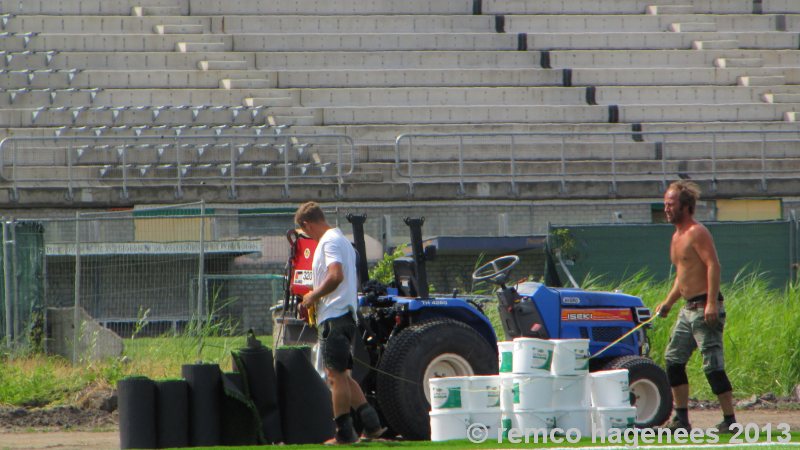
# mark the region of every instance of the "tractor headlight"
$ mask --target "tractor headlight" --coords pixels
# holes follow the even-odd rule
[[[652,316],[651,310],[647,307],[636,307],[635,310],[635,319],[637,323],[647,322]],[[649,324],[645,326],[645,328],[653,326]]]

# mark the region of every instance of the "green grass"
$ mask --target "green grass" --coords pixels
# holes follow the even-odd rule
[[[217,336],[204,335],[200,346],[198,338],[189,336],[125,339],[125,358],[96,362],[86,362],[74,368],[64,358],[34,354],[0,353],[0,405],[35,406],[66,404],[73,400],[76,393],[93,385],[113,385],[121,378],[131,375],[144,375],[154,379],[179,377],[181,365],[202,361],[220,364],[223,370],[230,370],[230,351],[245,346],[245,336],[227,337],[216,331]],[[741,274],[735,281],[721,286],[726,298],[727,321],[725,333],[725,351],[727,368],[737,399],[770,392],[780,396],[788,395],[800,381],[800,330],[794,322],[800,315],[800,285],[794,285],[784,290],[774,290],[757,274]],[[655,282],[641,272],[616,285],[603,284],[595,279],[584,283],[585,289],[606,290],[619,290],[642,298],[652,309],[661,302],[670,286],[667,282]],[[656,319],[648,333],[652,347],[651,356],[663,366],[663,352],[677,313],[676,307],[667,319]],[[688,367],[693,398],[714,399],[703,374],[699,355],[694,355]],[[502,340],[503,336],[496,310],[496,302],[490,302],[484,307]],[[259,337],[265,345],[271,345],[271,336]]]
[[[47,356],[35,354],[5,355],[2,361],[3,367],[0,371],[0,405],[19,406],[37,406],[69,404],[80,391],[93,386],[114,386],[118,380],[127,376],[142,375],[155,379],[165,379],[181,377],[181,365],[194,363],[199,360],[219,364],[223,370],[231,370],[231,351],[245,346],[246,338],[242,336],[228,337],[204,337],[201,351],[198,356],[198,338],[189,336],[124,339],[124,357],[97,362],[87,362],[74,366],[67,360],[59,356]],[[272,336],[262,336],[258,338],[264,345],[271,346]]]

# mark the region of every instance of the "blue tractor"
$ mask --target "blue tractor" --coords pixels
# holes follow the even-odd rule
[[[408,439],[430,439],[428,379],[436,377],[498,374],[497,337],[481,303],[465,298],[429,295],[425,261],[435,257],[435,247],[423,248],[421,230],[424,218],[405,218],[411,232],[412,257],[397,258],[393,264],[394,280],[389,287],[372,281],[362,283],[362,294],[359,299],[359,325],[362,338],[355,343],[353,374],[392,432]],[[520,259],[515,256],[504,256],[482,266],[473,273],[473,279],[490,281],[498,285],[497,295],[501,321],[507,340],[519,337],[558,338],[585,338],[590,340],[590,352],[595,353],[650,317],[650,311],[639,298],[618,293],[589,292],[578,289],[557,289],[529,282],[507,287],[508,274]],[[632,402],[637,408],[637,425],[652,426],[665,422],[672,409],[672,399],[665,372],[647,357],[648,345],[644,328],[603,352],[602,358],[591,359],[591,370],[626,368],[630,371]],[[363,224],[366,216],[349,215],[348,220],[353,224],[355,247],[360,256],[365,254]],[[359,257],[360,280],[367,280],[366,258]],[[297,299],[289,299],[284,307],[290,309]],[[305,333],[313,339],[314,333]]]

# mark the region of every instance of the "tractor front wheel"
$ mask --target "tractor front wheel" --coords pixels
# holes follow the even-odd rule
[[[378,405],[390,428],[407,439],[418,440],[430,440],[430,424],[429,420],[430,402],[428,379],[438,377],[497,374],[497,351],[479,334],[465,323],[448,319],[438,319],[409,326],[390,340],[380,362],[376,386]]]
[[[610,361],[602,368],[606,370],[625,369],[629,370],[629,384],[631,395],[631,403],[636,409],[636,426],[642,428],[652,427],[660,425],[667,421],[672,410],[673,398],[666,374],[658,365],[649,358],[638,356],[622,356]]]

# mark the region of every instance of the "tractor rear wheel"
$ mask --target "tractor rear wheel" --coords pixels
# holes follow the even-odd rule
[[[407,439],[424,440],[430,439],[430,425],[428,413],[430,408],[428,380],[435,377],[497,374],[497,350],[472,328],[463,322],[447,319],[437,319],[409,326],[389,341],[380,363],[376,386],[378,405],[390,428]]]
[[[629,355],[616,358],[608,362],[603,368],[604,370],[625,369],[629,370],[629,382],[632,406],[636,407],[636,426],[642,428],[652,427],[660,425],[667,421],[672,410],[672,394],[666,374],[654,361],[645,357]]]

